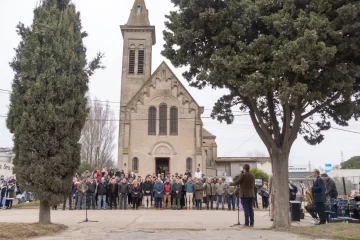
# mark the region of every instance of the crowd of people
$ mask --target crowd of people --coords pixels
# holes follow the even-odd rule
[[[7,209],[11,209],[13,204],[13,200],[17,198],[17,194],[20,197],[19,201],[22,201],[23,195],[20,190],[20,188],[16,181],[15,177],[13,176],[6,178],[2,175],[1,174],[0,181],[1,181],[0,188],[0,208],[5,210]]]
[[[166,208],[175,210],[186,209],[193,209],[202,210],[205,202],[207,210],[222,210],[235,211],[238,204],[239,186],[231,186],[225,182],[223,178],[206,178],[198,168],[194,175],[187,169],[184,174],[180,174],[176,173],[172,176],[164,173],[158,174],[150,174],[149,172],[145,178],[138,176],[133,172],[127,174],[122,171],[108,171],[105,167],[101,172],[99,168],[93,172],[87,171],[83,174],[76,174],[73,180],[71,188],[69,186],[69,194],[64,198],[63,211],[67,208],[71,210],[95,209],[118,209],[125,210],[129,208],[136,209],[142,206],[146,209],[154,208],[158,210]],[[52,207],[56,209],[57,205]]]

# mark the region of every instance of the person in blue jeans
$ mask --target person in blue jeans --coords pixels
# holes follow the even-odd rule
[[[243,206],[245,218],[245,226],[248,227],[253,227],[254,225],[254,215],[253,202],[255,197],[256,197],[254,193],[255,183],[255,179],[254,175],[249,172],[250,168],[249,164],[244,164],[243,167],[243,172],[238,177],[234,178],[234,182],[230,183],[230,186],[240,186],[239,194],[239,198],[241,198],[241,203]]]
[[[223,178],[219,178],[218,183],[215,184],[215,192],[217,196],[216,207],[216,211],[217,209],[218,211],[220,202],[221,202],[222,206],[222,210],[224,210],[225,193],[226,186],[222,179]]]
[[[155,207],[157,210],[162,209],[162,204],[164,192],[164,184],[162,183],[160,178],[157,178],[153,188],[153,190],[155,198]]]
[[[101,177],[101,182],[99,183],[97,187],[98,197],[98,209],[100,210],[102,206],[105,211],[106,209],[106,199],[108,188],[108,186],[106,182],[105,181],[104,176],[102,179]],[[103,201],[103,207],[101,204]]]
[[[236,188],[233,186],[229,186],[227,189],[227,199],[228,207],[228,211],[231,211],[232,208],[234,212],[235,210],[235,205],[236,199],[237,199],[235,194]]]

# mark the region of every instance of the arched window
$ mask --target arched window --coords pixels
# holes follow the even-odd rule
[[[141,6],[139,4],[137,7],[136,13],[137,11],[137,14],[140,14],[141,12]]]
[[[139,159],[136,157],[135,156],[132,160],[132,171],[134,172],[138,172],[139,166]]]
[[[167,105],[164,103],[162,103],[159,108],[159,135],[167,135]]]
[[[178,111],[177,107],[174,107],[174,106],[170,108],[170,135],[178,135]]]
[[[192,158],[187,158],[186,161],[186,169],[188,169],[191,173],[193,169],[192,168],[192,162],[193,162]]]
[[[135,72],[135,45],[131,44],[133,45],[130,45],[129,56],[129,74],[134,74]]]
[[[145,58],[144,53],[145,55],[144,45],[139,45],[138,56],[138,74],[143,74],[144,72],[144,56]]]
[[[149,108],[148,117],[148,135],[156,135],[156,107],[153,106]]]

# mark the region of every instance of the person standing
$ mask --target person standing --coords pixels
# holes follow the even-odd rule
[[[253,227],[254,225],[254,214],[253,203],[255,196],[254,192],[255,184],[255,178],[253,174],[249,172],[250,168],[249,164],[244,164],[243,167],[243,173],[239,176],[235,182],[230,183],[230,186],[236,186],[240,184],[239,198],[241,198],[241,203],[243,206],[245,218],[245,227]]]
[[[155,206],[156,210],[162,210],[162,203],[164,192],[164,184],[162,183],[160,178],[158,178],[155,183],[153,188],[155,199]]]
[[[98,199],[98,209],[100,210],[102,206],[105,211],[106,209],[106,198],[108,191],[108,186],[106,181],[105,183],[105,178],[103,177],[102,176],[100,184],[99,182],[97,187]],[[103,202],[103,205],[100,204]]]
[[[166,179],[164,186],[164,193],[163,206],[165,209],[168,205],[169,208],[171,205],[171,185],[169,181],[169,179]]]
[[[96,201],[95,200],[96,184],[96,183],[93,178],[90,178],[88,182],[87,183],[87,209],[90,209],[90,201],[91,203],[92,209],[95,210]]]
[[[225,192],[226,186],[223,182],[222,178],[219,178],[219,180],[215,185],[215,191],[217,196],[216,205],[216,210],[220,209],[219,208],[219,204],[221,201],[222,206],[222,210],[225,210],[224,205],[224,200],[225,202],[224,196],[225,198]]]
[[[77,186],[78,197],[77,208],[79,210],[85,209],[86,205],[86,195],[85,197],[87,190],[86,180],[83,176],[82,178],[78,185]]]
[[[194,175],[194,178],[197,179],[202,179],[202,173],[198,167],[197,170]]]
[[[215,183],[213,183],[211,178],[208,178],[207,181],[204,186],[204,192],[206,195],[206,202],[207,210],[209,210],[209,206],[212,211],[213,209],[213,203],[215,199],[214,200],[215,194]]]
[[[64,195],[63,208],[62,210],[65,211],[66,205],[67,200],[68,200],[69,208],[69,210],[72,210],[72,206],[73,192],[75,187],[74,186],[74,181],[71,182],[71,188],[70,186],[69,191],[68,193]]]
[[[150,209],[151,207],[151,197],[153,193],[153,182],[150,181],[150,177],[147,177],[145,182],[142,184],[143,196],[144,194],[143,200],[145,209]]]
[[[179,179],[176,179],[171,188],[173,197],[173,202],[172,206],[173,210],[177,209],[180,210],[180,200],[182,192],[182,186],[179,182]]]
[[[114,206],[115,210],[118,208],[117,207],[117,202],[118,190],[118,186],[116,182],[115,178],[112,178],[110,182],[109,187],[110,206],[110,210],[112,210]]]
[[[194,185],[194,184],[191,179],[190,177],[188,181],[185,185],[186,195],[186,205],[188,210],[192,209],[193,207],[193,195],[195,190]]]
[[[325,191],[325,196],[330,198],[331,210],[333,212],[332,216],[333,218],[337,218],[337,210],[338,212],[336,200],[338,196],[338,193],[336,185],[333,179],[332,179],[325,173],[321,175],[321,176],[325,184],[326,192]]]
[[[202,181],[200,179],[196,179],[195,190],[195,196],[196,206],[197,210],[202,210],[202,203],[204,188]]]
[[[319,170],[315,169],[312,173],[313,178],[315,179],[314,183],[312,187],[309,187],[309,190],[312,190],[313,199],[315,203],[316,209],[316,211],[318,214],[320,221],[320,222],[315,224],[318,225],[326,224],[325,204],[326,200],[325,194],[326,190],[325,188],[325,184],[323,180],[320,176],[320,174]]]
[[[139,201],[141,193],[141,187],[137,180],[134,180],[133,183],[131,190],[131,193],[133,205],[133,210],[138,210],[139,206]]]
[[[129,191],[129,187],[126,178],[123,178],[123,179],[119,185],[118,184],[119,200],[119,208],[122,210],[124,205],[124,210],[128,209],[127,208],[127,200]]]
[[[15,189],[15,187],[14,180],[10,180],[8,183],[6,194],[6,201],[5,203],[6,209],[11,209],[13,204]]]
[[[236,188],[235,186],[228,186],[226,190],[227,194],[228,211],[231,211],[232,208],[234,212],[235,210],[235,206],[236,198],[235,194]]]

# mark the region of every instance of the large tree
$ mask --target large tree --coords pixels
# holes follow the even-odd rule
[[[105,167],[113,167],[114,163],[113,155],[115,148],[115,142],[116,122],[113,111],[111,109],[109,103],[102,103],[95,99],[90,105],[90,110],[88,118],[82,131],[81,143],[82,145],[81,160],[89,162],[93,166],[100,168]]]
[[[164,35],[165,42],[162,54],[169,59],[175,67],[188,66],[188,70],[183,75],[190,85],[200,88],[210,85],[214,88],[228,88],[229,93],[218,100],[213,109],[212,116],[220,121],[225,121],[229,124],[233,122],[232,106],[248,113],[259,136],[267,148],[272,162],[275,203],[275,216],[274,227],[288,227],[290,223],[287,205],[289,199],[288,190],[288,161],[291,148],[298,135],[302,134],[308,143],[314,145],[321,143],[324,138],[322,131],[331,128],[331,120],[342,126],[347,126],[350,119],[359,116],[359,104],[360,50],[360,2],[356,0],[206,0],[200,1],[188,0],[171,0],[177,8],[168,15]],[[320,116],[314,117],[315,112]]]
[[[346,161],[342,162],[341,164],[341,168],[344,169],[360,169],[360,156],[354,156],[352,157]]]
[[[20,23],[17,27],[17,31],[22,39],[16,50],[16,55],[10,64],[15,74],[10,99],[10,107],[7,120],[7,126],[14,135],[14,171],[21,185],[29,191],[35,192],[40,202],[39,223],[50,223],[50,206],[59,202],[64,194],[68,193],[72,178],[80,163],[80,146],[79,142],[83,125],[84,126],[87,115],[87,107],[86,93],[88,89],[89,76],[93,74],[95,69],[101,67],[101,53],[87,65],[86,58],[86,49],[83,44],[83,39],[88,35],[82,29],[79,12],[75,10],[75,5],[69,4],[70,0],[44,0],[35,8],[32,26],[27,27]]]

